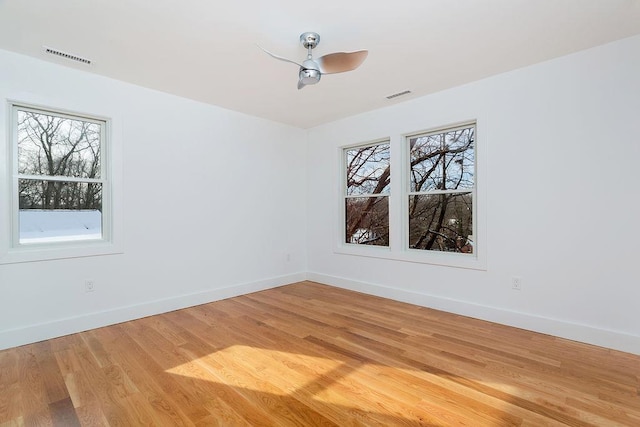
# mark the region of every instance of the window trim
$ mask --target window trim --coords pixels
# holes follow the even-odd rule
[[[113,119],[104,115],[75,111],[71,109],[53,107],[19,100],[7,99],[5,103],[6,113],[6,134],[4,146],[0,151],[0,163],[7,165],[6,172],[0,179],[0,201],[6,208],[0,208],[0,216],[1,226],[6,232],[0,236],[0,265],[4,264],[116,254],[123,252],[119,234],[121,220],[120,209],[121,196],[115,197],[120,191],[121,168],[115,168],[114,157],[120,155],[119,143],[120,138],[115,138],[116,134],[113,130]],[[24,243],[19,243],[19,201],[17,196],[18,180],[22,177],[18,174],[17,139],[17,127],[16,123],[18,110],[25,110],[100,123],[101,129],[100,153],[101,157],[102,207],[102,238],[71,241]],[[7,181],[2,185],[3,180]]]
[[[477,259],[477,236],[478,232],[477,219],[477,211],[476,207],[477,203],[477,189],[476,180],[478,165],[477,154],[477,120],[472,121],[460,122],[450,125],[441,126],[420,132],[414,132],[402,136],[402,147],[404,167],[403,174],[403,198],[401,216],[402,214],[402,248],[409,253],[440,253],[450,255],[455,254],[460,255],[466,258]],[[440,194],[453,194],[456,193],[471,193],[473,210],[472,213],[472,222],[473,234],[475,241],[473,254],[468,254],[452,252],[433,251],[421,249],[415,249],[410,247],[409,208],[409,198],[413,195]],[[411,155],[409,147],[411,138],[455,131],[469,128],[474,127],[474,185],[472,189],[453,189],[447,190],[415,191],[411,191],[411,180],[410,176],[411,170]]]
[[[487,134],[485,122],[480,116],[473,119],[457,121],[447,125],[439,125],[420,130],[416,130],[404,133],[400,132],[389,137],[374,139],[368,142],[337,146],[336,156],[339,169],[335,175],[338,179],[334,201],[338,202],[334,224],[334,242],[333,253],[342,255],[355,256],[448,267],[487,271],[487,250],[485,205],[486,197],[484,188],[483,171],[486,166],[485,154],[487,150]],[[473,224],[475,242],[473,254],[421,250],[408,248],[408,197],[410,186],[408,168],[410,154],[405,148],[409,137],[440,130],[454,129],[475,123],[475,143],[474,200]],[[389,247],[381,247],[343,243],[345,216],[343,205],[345,190],[343,190],[346,172],[343,153],[348,148],[371,145],[385,141],[390,142],[391,185],[389,196]]]

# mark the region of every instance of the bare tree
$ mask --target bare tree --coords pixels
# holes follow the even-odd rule
[[[475,157],[474,148],[474,126],[465,128],[416,137],[410,140],[411,190],[413,194],[409,197],[409,244],[411,248],[419,249],[462,252],[472,252],[472,243],[469,239],[473,232],[472,219]]]
[[[38,112],[18,110],[18,161],[20,209],[101,209],[101,184],[90,180],[100,177],[100,158],[101,126],[96,123]]]
[[[346,180],[347,198],[345,202],[346,217],[345,232],[345,242],[350,243],[387,246],[389,242],[388,197],[387,192],[390,184],[389,143],[384,143],[371,146],[361,147],[347,150],[347,159]]]
[[[410,194],[408,201],[409,247],[416,249],[463,252],[473,252],[473,196],[475,165],[474,140],[475,126],[461,128],[409,138]],[[346,215],[345,242],[375,245],[389,245],[389,218],[388,193],[390,182],[389,143],[349,149],[346,156],[346,180],[347,196],[345,204]]]

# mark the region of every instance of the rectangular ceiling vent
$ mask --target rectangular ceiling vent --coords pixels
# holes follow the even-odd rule
[[[406,90],[401,92],[400,92],[387,96],[386,98],[390,100],[404,95],[410,94],[411,92],[410,90]]]
[[[44,51],[49,54],[55,55],[63,58],[82,63],[87,65],[91,65],[92,61],[86,58],[80,57],[80,56],[68,53],[55,49],[49,47],[43,46]]]

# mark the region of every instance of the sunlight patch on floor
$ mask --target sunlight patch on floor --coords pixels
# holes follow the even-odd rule
[[[282,395],[288,395],[302,388],[307,384],[317,382],[319,378],[325,378],[325,381],[330,382],[328,374],[344,366],[344,362],[326,358],[241,345],[234,345],[166,370],[167,373],[210,381],[212,374],[223,384],[243,387],[254,391],[272,393]],[[274,383],[278,388],[278,392],[274,393]],[[316,391],[321,391],[321,387]]]
[[[457,382],[457,378],[399,366],[389,366],[372,363],[346,363],[346,361],[295,353],[242,345],[233,345],[166,370],[168,373],[274,396],[304,396],[318,402],[345,407],[358,408],[358,401],[372,400],[383,406],[390,398],[389,394],[411,405],[442,405],[442,400],[439,390],[448,390],[472,397],[476,392]],[[518,394],[518,387],[497,382],[481,381],[480,384],[511,394]],[[492,397],[483,396],[483,401],[491,401],[494,408],[504,409],[511,404]],[[367,393],[364,400],[357,397],[362,393]],[[369,384],[367,391],[363,391],[362,384]],[[370,411],[375,408],[359,408]]]

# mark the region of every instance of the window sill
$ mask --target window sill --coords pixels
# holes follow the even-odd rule
[[[487,271],[486,260],[476,254],[449,253],[433,251],[407,250],[394,250],[388,247],[361,246],[344,244],[338,246],[334,249],[334,253],[338,254],[391,260],[395,261],[417,263],[449,267],[469,269]]]
[[[47,245],[43,244],[24,246],[17,248],[13,248],[0,255],[0,265],[7,264],[34,262],[62,259],[88,257],[119,254],[123,253],[121,246],[110,242],[101,241],[89,242],[86,241],[81,244],[76,243],[67,245],[58,244],[54,245]]]

